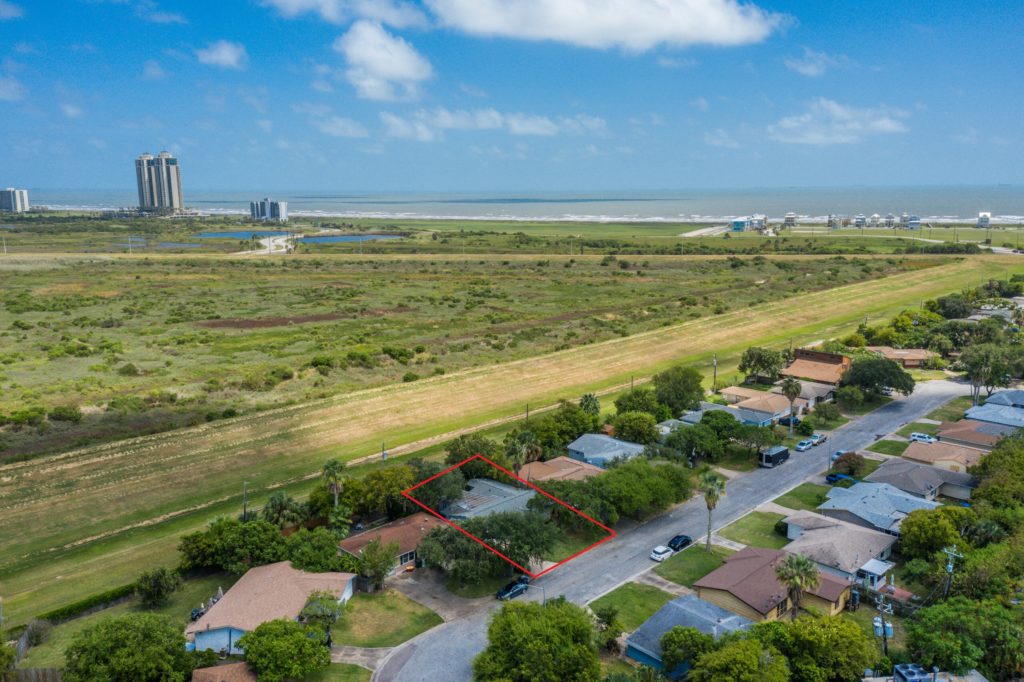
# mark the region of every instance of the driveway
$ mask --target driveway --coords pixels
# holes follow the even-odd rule
[[[793,453],[788,462],[774,469],[758,469],[732,478],[714,513],[713,524],[717,530],[828,468],[830,454],[838,449],[857,450],[873,443],[880,434],[887,434],[935,409],[956,396],[969,394],[969,387],[963,383],[941,380],[921,383],[912,396],[898,398],[885,406],[834,431],[827,443],[804,453]],[[524,599],[539,600],[560,595],[577,604],[585,604],[651,568],[650,548],[680,532],[699,538],[707,532],[707,512],[703,500],[698,496],[666,513],[638,526],[537,580]],[[486,646],[486,629],[489,616],[500,606],[492,599],[490,605],[477,607],[461,618],[435,628],[397,649],[374,674],[373,680],[401,682],[431,682],[435,680],[470,680],[472,658]]]

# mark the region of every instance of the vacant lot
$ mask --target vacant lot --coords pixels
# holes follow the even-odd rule
[[[219,513],[239,513],[243,480],[256,500],[270,486],[295,485],[317,471],[325,458],[333,455],[349,460],[379,452],[382,440],[396,456],[404,450],[393,445],[420,441],[423,446],[459,430],[519,414],[526,403],[541,405],[622,384],[683,360],[709,373],[712,353],[719,352],[719,377],[734,369],[740,352],[751,343],[784,346],[791,338],[798,344],[844,333],[868,315],[880,318],[928,296],[958,289],[992,275],[1005,275],[1007,259],[989,258],[960,261],[815,293],[773,298],[769,302],[615,339],[567,349],[532,358],[464,370],[416,382],[393,384],[114,444],[90,447],[49,458],[0,466],[0,579],[11,624],[73,599],[131,581],[143,568],[175,562],[177,538]]]
[[[596,600],[590,603],[591,609],[612,606],[618,610],[618,618],[627,632],[633,631],[660,609],[664,604],[673,599],[673,595],[656,587],[640,583],[628,582]]]

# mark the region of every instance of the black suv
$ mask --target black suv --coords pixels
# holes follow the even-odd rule
[[[681,534],[672,538],[666,545],[675,552],[683,550],[692,544],[693,540],[689,535]]]
[[[520,576],[518,579],[508,584],[497,592],[496,597],[499,600],[510,600],[523,594],[528,590],[530,578],[526,576]]]

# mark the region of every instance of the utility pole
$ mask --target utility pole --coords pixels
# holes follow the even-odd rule
[[[385,444],[386,443],[382,442],[381,449],[381,457],[382,461],[386,460],[387,458],[387,453],[385,449]]]
[[[885,656],[888,656],[888,639],[886,627],[886,615],[892,614],[892,607],[886,604],[884,594],[880,594],[876,605],[880,615],[882,639],[883,639],[883,652]]]
[[[942,550],[947,556],[946,572],[947,574],[946,582],[944,588],[944,597],[948,595],[954,571],[955,563],[955,558],[963,558],[963,555],[957,552],[957,546],[954,544],[952,548],[947,547]]]
[[[631,375],[630,382],[630,391],[632,392],[634,389],[634,379],[633,375]]]
[[[247,481],[243,481],[243,513],[242,518],[243,522],[248,521],[247,500]]]
[[[129,254],[131,255],[133,254],[132,241],[132,237],[130,234],[128,237],[128,242]]]
[[[5,256],[7,255],[7,251],[5,235],[0,235],[1,238],[2,236],[3,244],[3,252]],[[1019,230],[1018,232],[1018,245],[1019,243]]]
[[[717,366],[718,368],[717,351],[713,356],[713,393],[717,393]]]

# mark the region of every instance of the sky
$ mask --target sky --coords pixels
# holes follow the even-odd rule
[[[167,149],[179,157],[186,190],[479,191],[1024,184],[1024,90],[1021,86],[1024,2],[941,0],[826,2],[818,0],[477,0],[0,0],[0,184],[35,188],[134,189],[134,157]]]

